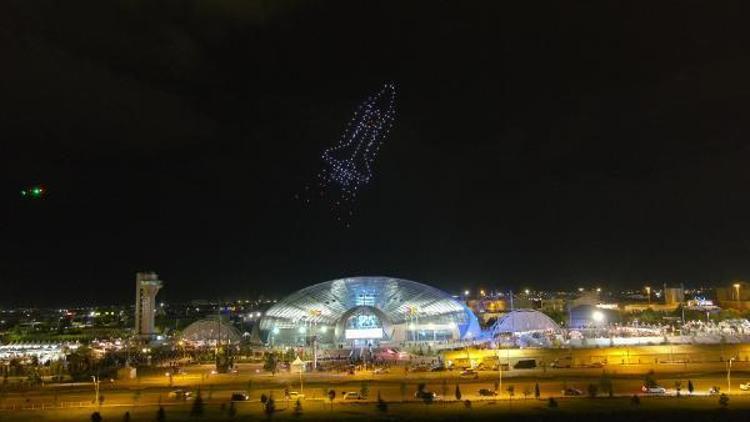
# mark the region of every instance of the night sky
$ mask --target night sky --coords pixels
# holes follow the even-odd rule
[[[389,275],[425,282],[450,291],[479,286],[504,288],[566,288],[595,284],[612,287],[642,286],[645,281],[694,284],[750,277],[750,173],[750,34],[741,1],[587,2],[413,2],[200,0],[176,1],[15,1],[1,2],[0,13],[0,304],[54,305],[132,302],[135,271],[154,270],[166,281],[161,296],[167,300],[240,297],[252,294],[282,295],[309,284],[349,275]],[[362,191],[350,229],[338,223],[321,207],[306,208],[293,199],[321,170],[320,152],[336,142],[357,105],[389,80],[398,84],[397,120],[376,161],[375,180]],[[23,200],[18,191],[38,182],[50,190],[42,201]]]

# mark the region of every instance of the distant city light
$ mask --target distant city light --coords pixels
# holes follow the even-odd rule
[[[465,290],[464,293],[465,296],[467,296],[471,293],[470,292],[469,290]]]

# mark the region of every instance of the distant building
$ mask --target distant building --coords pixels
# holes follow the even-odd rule
[[[715,291],[718,307],[739,310],[750,310],[750,285],[746,282],[736,282],[729,286],[723,287],[717,287]]]
[[[154,320],[156,309],[156,295],[162,286],[162,282],[158,279],[158,275],[153,272],[140,272],[136,274],[136,293],[135,316],[135,333],[140,336],[147,337],[152,337],[155,333],[155,327]]]
[[[665,305],[676,305],[684,303],[685,299],[684,290],[682,287],[664,287],[664,299]]]

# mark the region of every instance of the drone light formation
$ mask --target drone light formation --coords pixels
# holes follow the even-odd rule
[[[351,204],[356,198],[358,190],[373,179],[373,168],[376,157],[393,124],[395,113],[396,90],[394,83],[386,83],[377,93],[367,98],[356,110],[351,120],[335,146],[325,149],[321,155],[325,166],[318,175],[319,183],[319,196],[329,198],[331,210],[339,221],[343,221],[352,215]],[[334,187],[338,192],[330,197],[326,191]]]

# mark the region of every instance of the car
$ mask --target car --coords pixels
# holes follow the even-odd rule
[[[386,374],[390,372],[388,368],[380,367],[373,370],[373,374]]]
[[[716,395],[720,394],[720,388],[717,386],[711,386],[713,387],[709,388],[708,393],[710,395]]]
[[[295,391],[291,391],[288,393],[288,397],[293,400],[294,400],[306,397],[305,396],[305,395],[300,393],[300,392]]]
[[[579,389],[571,387],[568,387],[561,392],[565,396],[579,396],[583,395],[583,392]]]
[[[594,362],[590,363],[581,365],[581,367],[586,368],[601,368],[605,365],[604,364],[603,362]]]
[[[572,364],[572,357],[568,356],[556,359],[551,363],[551,367],[554,368],[571,368]]]
[[[360,392],[346,392],[343,396],[343,400],[363,400],[365,399]]]
[[[428,391],[416,391],[414,395],[415,399],[430,400],[437,400],[439,396],[436,393]]]
[[[663,387],[658,385],[643,385],[641,389],[641,391],[645,393],[656,394],[665,394],[667,389]]]
[[[750,382],[747,383],[742,384],[741,383],[739,387],[741,391],[746,391],[750,390]]]
[[[446,367],[441,365],[437,365],[430,368],[430,371],[433,372],[439,372],[446,371],[447,369]]]
[[[478,393],[479,395],[485,397],[492,396],[496,396],[497,394],[497,392],[496,391],[484,388],[483,388],[478,391]]]
[[[460,373],[460,376],[474,376],[478,375],[477,371],[476,371],[472,369],[466,369]]]
[[[180,389],[172,391],[168,394],[168,397],[177,400],[187,400],[191,398],[192,396],[192,392]]]
[[[426,372],[428,371],[428,367],[427,366],[419,365],[420,366],[415,366],[411,368],[410,367],[410,372]]]
[[[245,392],[233,392],[230,400],[234,402],[239,401],[248,401],[249,399],[249,395]]]
[[[529,369],[534,368],[538,365],[536,365],[536,360],[530,359],[526,360],[520,360],[514,365],[513,366],[514,369]]]

